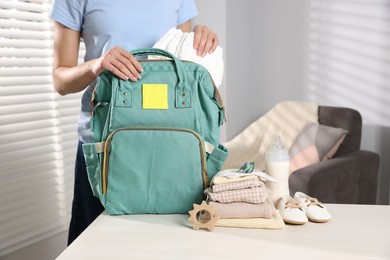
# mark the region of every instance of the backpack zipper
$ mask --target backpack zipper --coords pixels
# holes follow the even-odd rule
[[[104,145],[103,169],[102,170],[102,193],[104,196],[107,192],[108,170],[108,159],[110,151],[110,145],[113,137],[117,132],[125,130],[141,130],[162,131],[170,131],[185,132],[193,134],[198,140],[201,154],[201,172],[203,183],[203,188],[206,189],[208,185],[208,175],[206,167],[205,148],[201,136],[194,131],[190,129],[180,128],[176,128],[154,127],[126,127],[124,128],[120,128],[114,131],[108,136]]]

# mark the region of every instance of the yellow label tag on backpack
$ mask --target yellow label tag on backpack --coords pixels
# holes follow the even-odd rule
[[[168,85],[166,84],[143,84],[142,87],[142,108],[145,109],[168,109]]]

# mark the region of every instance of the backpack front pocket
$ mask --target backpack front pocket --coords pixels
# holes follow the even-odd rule
[[[102,191],[105,196],[106,211],[110,214],[167,213],[186,213],[193,207],[193,203],[200,203],[203,199],[203,191],[206,187],[208,179],[206,169],[205,155],[203,141],[197,133],[189,129],[171,128],[144,128],[131,127],[119,129],[110,134],[106,142],[104,154],[104,162],[102,174]]]

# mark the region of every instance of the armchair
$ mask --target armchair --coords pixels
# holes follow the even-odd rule
[[[317,198],[322,202],[331,203],[366,204],[375,204],[376,200],[378,173],[380,159],[378,154],[360,149],[362,132],[362,118],[359,112],[353,109],[348,108],[324,106],[320,106],[318,111],[319,123],[325,125],[342,128],[349,131],[344,141],[333,158],[297,170],[290,175],[289,182],[290,194],[294,195],[295,192],[300,191]]]

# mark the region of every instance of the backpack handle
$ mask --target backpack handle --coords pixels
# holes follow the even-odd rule
[[[164,56],[170,58],[176,62],[180,60],[171,53],[162,49],[156,48],[142,48],[140,49],[135,49],[130,52],[133,56],[142,55],[159,55]]]
[[[166,57],[171,58],[175,64],[176,70],[178,76],[179,82],[176,88],[176,98],[175,107],[180,108],[186,108],[191,107],[191,87],[188,85],[184,66],[183,66],[181,61],[179,59],[169,52],[161,49],[155,48],[146,48],[144,49],[135,49],[130,52],[133,56],[142,55],[160,55]]]

